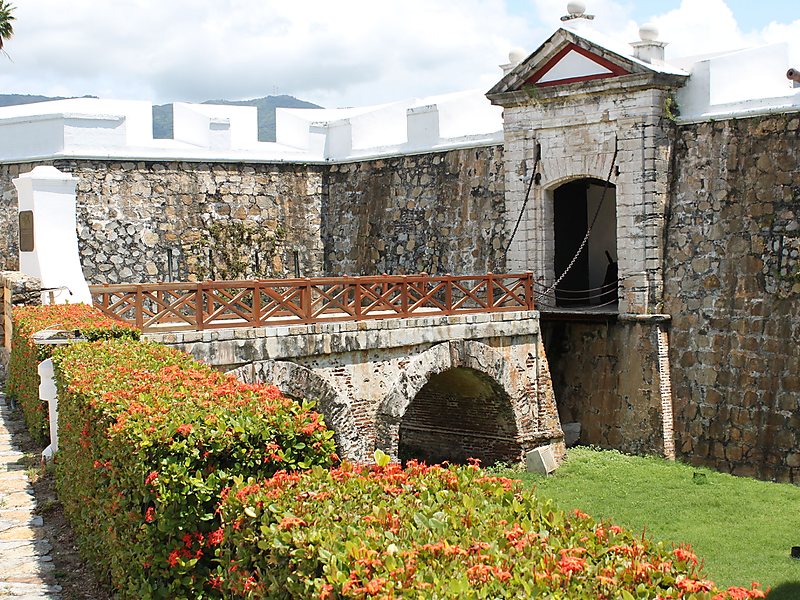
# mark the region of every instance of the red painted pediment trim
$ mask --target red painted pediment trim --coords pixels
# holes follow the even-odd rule
[[[560,85],[584,81],[608,78],[630,74],[627,70],[603,57],[581,47],[574,43],[569,42],[549,60],[544,65],[538,69],[526,80],[526,84],[532,84],[541,87]],[[575,51],[592,61],[609,70],[611,72],[555,80],[539,83],[539,80],[548,72],[563,58],[571,51]]]

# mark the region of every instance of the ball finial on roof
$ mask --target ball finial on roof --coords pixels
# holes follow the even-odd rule
[[[659,35],[659,31],[656,26],[652,23],[648,22],[641,25],[639,29],[639,35],[641,40],[647,42],[656,41]]]
[[[586,14],[586,3],[579,1],[568,2],[567,7],[568,15],[561,17],[561,21],[570,21],[576,19],[585,19],[590,20],[594,19],[594,15]]]
[[[569,15],[579,17],[583,15],[586,11],[586,6],[585,2],[577,1],[572,1],[567,3],[567,11]]]
[[[509,61],[514,66],[521,62],[527,57],[527,53],[524,49],[519,47],[514,47],[516,48],[511,49],[508,55]]]

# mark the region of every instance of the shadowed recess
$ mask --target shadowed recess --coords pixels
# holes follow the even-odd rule
[[[466,463],[468,458],[478,458],[484,466],[500,461],[515,461],[520,455],[520,445],[516,439],[517,429],[509,397],[499,384],[487,375],[468,368],[454,368],[432,376],[412,401],[401,422],[398,455],[401,460],[417,459],[430,464],[446,461],[457,464]]]

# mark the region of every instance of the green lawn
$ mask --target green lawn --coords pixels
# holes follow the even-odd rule
[[[791,546],[800,546],[800,487],[736,477],[653,457],[632,457],[615,452],[573,447],[564,464],[551,476],[545,477],[513,470],[510,475],[531,485],[543,496],[552,498],[564,509],[579,508],[597,518],[605,518],[656,539],[675,543],[688,542],[705,562],[705,575],[720,585],[749,586],[753,580],[775,590],[768,598],[800,599],[800,561],[790,558]]]

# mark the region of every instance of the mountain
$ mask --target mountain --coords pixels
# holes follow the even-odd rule
[[[0,107],[7,106],[28,104],[56,100],[68,99],[63,97],[51,97],[36,95],[3,94],[2,94],[0,94]],[[96,98],[96,96],[85,95],[81,98]]]
[[[210,100],[202,103],[207,104],[217,104],[243,106],[253,106],[257,107],[258,141],[275,141],[275,109],[279,107],[294,108],[321,108],[318,105],[304,101],[288,95],[279,95],[240,101],[218,100]],[[170,139],[173,135],[172,104],[153,105],[153,137],[159,139]],[[64,99],[64,97],[49,97],[36,95],[0,94],[0,107]],[[96,96],[82,96],[86,98],[96,98]]]

